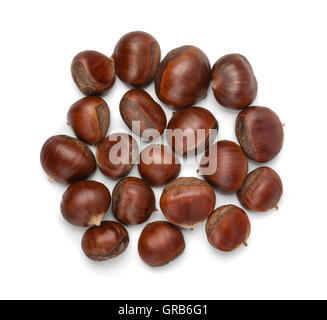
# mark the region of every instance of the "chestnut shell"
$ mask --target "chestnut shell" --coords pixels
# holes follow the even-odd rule
[[[257,82],[251,66],[247,59],[243,56],[239,54],[228,54],[219,59],[214,65],[211,72],[212,87],[215,97],[219,104],[229,109],[240,110],[250,105],[255,99],[257,95]]]
[[[149,224],[145,227],[140,236],[138,244],[138,251],[140,256],[144,262],[150,266],[155,267],[163,266],[169,263],[179,257],[184,251],[185,247],[185,243],[183,235],[181,231],[176,227],[170,223],[161,221],[157,221]]]
[[[44,170],[48,175],[50,180],[54,180],[60,183],[69,184],[88,178],[96,169],[96,164],[94,156],[89,147],[77,139],[66,135],[58,135],[50,138],[43,145],[40,156],[41,164]]]

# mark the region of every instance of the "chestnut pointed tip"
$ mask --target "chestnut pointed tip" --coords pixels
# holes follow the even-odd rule
[[[55,181],[49,174],[48,176],[48,180],[50,183],[54,183]]]
[[[248,243],[245,241],[244,240],[243,245],[246,247],[248,247]]]
[[[284,123],[282,123],[282,127],[285,127],[287,125]]]
[[[95,226],[99,227],[101,224],[104,214],[104,213],[102,214],[93,216],[90,220],[88,224],[90,226]]]

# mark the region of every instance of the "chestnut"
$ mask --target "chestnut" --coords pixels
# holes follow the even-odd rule
[[[249,219],[245,211],[238,207],[234,205],[224,205],[215,210],[207,220],[206,228],[206,232],[209,243],[215,248],[222,251],[227,252],[233,251],[243,245],[247,246],[247,240],[250,234],[250,230],[251,228]]]
[[[41,164],[44,170],[48,175],[50,180],[53,180],[65,184],[70,184],[74,182],[88,178],[96,169],[96,164],[94,156],[89,147],[77,139],[66,135],[59,135],[49,138],[43,145],[40,156]]]
[[[208,217],[212,212],[216,202],[216,197],[213,189],[206,181],[192,177],[181,177],[170,182],[163,190],[160,201],[161,210],[169,221],[175,225],[186,228],[192,229],[197,225],[208,218]]]
[[[95,225],[99,226],[104,215],[109,209],[111,201],[110,193],[106,186],[99,182],[88,180],[90,181],[79,181],[69,186],[63,195],[61,203],[61,212],[63,216],[67,221],[76,226],[85,227]]]
[[[137,143],[134,138],[130,135],[123,133],[115,133],[108,136],[97,145],[96,154],[96,160],[100,170],[104,174],[109,177],[114,178],[120,178],[126,176],[131,170],[133,166],[137,160],[139,151]]]
[[[194,104],[198,101],[206,96],[209,84],[210,84],[210,63],[203,51],[196,47],[187,45],[175,49],[169,52],[160,64],[155,79],[155,90],[157,95],[161,101],[176,108],[182,108]]]
[[[139,31],[131,32],[123,36],[118,42],[115,47],[113,55],[117,74],[121,81],[125,82],[135,87],[144,87],[152,81],[154,77],[160,62],[161,52],[160,47],[156,39],[151,35],[145,32]]]
[[[155,186],[160,186],[165,184],[176,178],[180,172],[181,166],[177,157],[168,147],[163,145],[158,144],[156,145],[150,145],[143,149],[140,155],[140,161],[138,165],[138,169],[141,177],[149,183]]]
[[[167,140],[169,144],[175,152],[181,155],[189,155],[202,152],[209,147],[217,135],[218,131],[218,122],[211,112],[204,108],[200,107],[191,107],[174,112],[168,124],[166,134]]]
[[[162,135],[167,124],[167,121],[165,113],[160,105],[154,101],[152,97],[148,93],[143,90],[137,89],[132,89],[125,93],[120,103],[120,111],[122,118],[130,130],[131,130],[137,135],[141,136],[145,140],[150,141]]]
[[[210,184],[214,186],[219,190],[225,193],[232,193],[237,191],[241,186],[247,175],[248,167],[247,159],[241,149],[235,142],[224,140],[216,143],[208,150],[203,158],[202,158],[199,171]]]
[[[149,224],[145,227],[140,236],[138,244],[138,251],[141,258],[144,262],[150,266],[155,267],[163,266],[169,263],[179,257],[184,251],[185,247],[185,243],[183,235],[181,231],[175,226],[168,222],[161,221],[157,221]]]
[[[112,211],[117,220],[125,224],[141,224],[148,220],[153,212],[157,210],[155,206],[155,196],[153,191],[147,183],[141,179],[134,177],[128,177],[119,181],[116,185],[113,191],[112,198]]]
[[[125,227],[119,223],[112,221],[105,221],[99,226],[95,226],[88,229],[85,233],[82,240],[82,249],[86,256],[90,259],[96,261],[105,261],[116,257],[123,253],[126,249],[129,243],[129,236],[127,231]]]
[[[104,93],[112,87],[115,81],[115,68],[113,59],[106,56],[96,51],[87,50],[79,53],[74,58],[71,65],[71,71],[73,79],[79,89],[86,95],[100,95]]]
[[[282,181],[277,173],[272,169],[268,167],[260,167],[249,173],[242,187],[237,194],[239,200],[243,206],[247,209],[255,211],[264,212],[274,208],[278,209],[278,203],[282,195],[283,189]]]
[[[283,126],[277,114],[268,108],[254,106],[245,109],[241,112],[239,114],[236,121],[236,125],[235,129],[237,138],[243,150],[248,158],[260,163],[264,163],[273,159],[280,151],[282,147],[284,137]]]
[[[229,109],[240,110],[250,105],[255,99],[257,95],[257,82],[251,66],[247,59],[243,55],[237,54],[228,54],[219,59],[214,65],[211,72],[211,83],[215,97],[219,104]]]
[[[102,98],[94,96],[89,96],[81,99],[74,103],[70,108],[68,114],[68,123],[72,128],[75,134],[78,138],[86,143],[93,145],[98,143],[103,140],[107,133],[109,127],[110,121],[110,113],[109,108],[107,104]]]

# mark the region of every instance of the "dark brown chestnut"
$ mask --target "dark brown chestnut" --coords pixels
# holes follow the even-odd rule
[[[75,134],[78,138],[86,143],[93,145],[98,143],[103,140],[107,133],[109,127],[110,121],[110,113],[109,108],[107,104],[102,98],[93,96],[89,96],[81,99],[76,102],[71,106],[69,110],[67,119],[69,124],[72,128]]]
[[[104,174],[109,177],[114,178],[120,178],[126,176],[131,170],[133,166],[137,160],[139,151],[137,143],[134,138],[130,135],[123,133],[115,133],[106,137],[102,142],[97,145],[96,154],[96,160],[100,170]]]
[[[181,166],[177,157],[168,147],[163,145],[158,144],[156,145],[150,145],[143,149],[140,155],[140,161],[138,167],[139,172],[142,178],[152,185],[159,186],[166,184],[177,177],[180,171]]]
[[[207,220],[206,229],[207,237],[210,244],[215,248],[222,251],[226,252],[230,252],[235,250],[243,245],[247,246],[247,241],[250,234],[250,230],[251,228],[249,219],[245,211],[238,207],[234,205],[224,205],[215,210]]]
[[[224,140],[216,143],[207,151],[200,164],[200,172],[208,182],[214,186],[219,190],[226,193],[232,193],[237,191],[241,186],[246,177],[248,169],[247,159],[239,146],[235,142]]]
[[[144,262],[150,266],[155,267],[163,266],[169,263],[179,257],[184,251],[185,247],[185,243],[183,235],[181,231],[176,227],[170,223],[161,221],[157,221],[149,224],[143,230],[139,239],[138,246],[139,255]]]
[[[264,212],[274,208],[278,209],[278,202],[279,202],[283,192],[283,187],[282,182],[278,174],[272,169],[268,167],[260,167],[249,173],[242,187],[238,192],[238,198],[242,205],[247,209],[255,211]]]
[[[284,137],[283,126],[277,114],[268,108],[264,107],[249,107],[240,112],[237,118],[235,130],[237,138],[243,150],[248,158],[260,163],[264,163],[273,159],[280,151],[282,147]]]
[[[123,36],[118,42],[114,50],[113,58],[115,62],[116,72],[121,81],[125,82],[135,87],[143,87],[150,83],[154,77],[160,62],[161,52],[160,47],[156,39],[148,33],[140,31],[134,31],[136,32],[131,32]]]
[[[132,89],[125,93],[120,103],[120,111],[122,118],[130,130],[132,130],[136,135],[140,136],[145,140],[150,141],[162,135],[167,124],[167,121],[165,113],[160,105],[154,101],[152,97],[148,93],[143,90],[137,89]]]
[[[239,54],[228,54],[219,59],[214,65],[211,72],[212,87],[216,100],[223,106],[230,109],[239,110],[250,105],[255,99],[257,95],[257,82],[251,66],[247,59],[243,56]]]
[[[208,218],[208,217],[212,212],[216,202],[216,197],[213,189],[208,183],[200,179],[192,177],[183,177],[174,180],[167,185],[163,191],[160,201],[161,210],[169,221],[174,224],[181,227],[193,229],[197,225]]]
[[[89,50],[81,52],[75,56],[72,62],[71,69],[72,76],[76,84],[81,91],[86,95],[100,95],[104,93],[112,87],[115,81],[115,68],[113,59],[106,56],[101,53],[94,51]]]
[[[206,96],[209,84],[210,84],[210,63],[206,55],[201,50],[194,46],[182,46],[169,52],[160,64],[155,79],[155,89],[157,95],[161,101],[176,108],[182,108],[194,104],[198,101]]]
[[[141,179],[134,177],[128,177],[119,181],[116,185],[113,191],[112,198],[112,211],[117,220],[125,224],[141,224],[148,220],[153,212],[156,211],[155,202],[155,196],[153,191],[147,183]]]
[[[88,178],[96,169],[96,164],[94,156],[89,147],[77,139],[66,135],[58,135],[50,138],[45,142],[42,148],[40,158],[42,167],[48,175],[49,179],[60,183],[69,184]]]
[[[83,251],[88,258],[95,261],[105,261],[116,257],[123,253],[126,249],[129,243],[129,236],[126,228],[119,223],[112,221],[104,221],[99,227],[95,226],[88,229],[85,233],[82,240],[82,247]]]
[[[217,136],[218,130],[218,122],[211,112],[204,108],[200,107],[191,107],[174,112],[168,124],[166,133],[167,141],[175,152],[181,155],[190,155],[196,153],[200,153],[206,150]]]
[[[87,181],[79,181],[69,186],[63,195],[61,203],[61,212],[63,216],[67,221],[76,226],[85,227],[96,225],[99,226],[105,213],[109,210],[111,199],[110,193],[106,186],[98,182],[89,180]]]

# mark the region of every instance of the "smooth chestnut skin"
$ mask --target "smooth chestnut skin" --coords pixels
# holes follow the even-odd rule
[[[70,184],[80,180],[83,180],[89,177],[96,169],[96,164],[94,156],[89,147],[77,139],[66,135],[59,135],[49,138],[43,145],[40,156],[41,164],[45,172],[48,174],[49,180],[53,180],[60,183],[66,184]]]
[[[163,145],[158,144],[156,145],[150,145],[143,149],[140,155],[140,161],[138,165],[138,169],[140,174],[142,178],[152,185],[157,186],[161,186],[166,184],[174,179],[179,175],[181,168],[180,162],[176,156],[168,147]]]
[[[129,243],[129,236],[126,228],[119,223],[112,221],[104,221],[99,227],[95,226],[88,229],[85,233],[82,240],[82,249],[86,256],[90,259],[99,262],[108,260],[116,257],[123,253],[126,249]]]
[[[194,46],[182,46],[169,52],[160,64],[155,79],[155,87],[156,93],[160,100],[167,104],[176,108],[182,108],[194,104],[198,101],[206,96],[209,84],[210,84],[210,63],[206,55],[201,50]]]
[[[244,152],[248,158],[260,163],[264,163],[273,159],[280,151],[282,147],[284,138],[283,126],[277,114],[268,108],[253,106],[245,109],[241,112],[239,114],[236,121],[236,125],[235,129],[237,138]]]
[[[114,50],[113,57],[115,64],[117,74],[120,80],[135,87],[143,87],[150,83],[153,79],[160,63],[161,53],[160,47],[156,39],[151,35],[145,32],[139,31],[131,32],[123,36],[118,42]]]
[[[177,226],[193,229],[197,225],[208,218],[208,217],[213,211],[216,201],[216,197],[213,189],[206,181],[193,177],[181,177],[170,182],[163,191],[160,201],[161,210],[170,222]]]
[[[105,213],[109,210],[111,199],[110,193],[106,186],[98,182],[89,180],[87,181],[79,181],[69,186],[63,195],[61,203],[61,212],[64,218],[73,225],[81,227],[86,227],[95,225],[99,226]]]
[[[251,228],[249,219],[245,211],[238,207],[234,205],[224,205],[215,210],[212,214],[207,220],[206,229],[207,237],[210,244],[215,248],[222,251],[226,252],[230,252],[235,250],[243,245],[247,246],[247,241],[250,234],[250,230]]]
[[[125,224],[141,224],[148,220],[153,212],[156,211],[155,202],[155,196],[153,191],[147,183],[141,179],[134,177],[128,177],[119,181],[116,185],[113,191],[112,198],[113,203],[112,206],[112,211],[117,220]]]
[[[161,221],[157,221],[149,224],[145,227],[141,234],[138,244],[138,251],[141,258],[144,262],[150,266],[155,267],[163,266],[169,263],[179,257],[184,251],[185,247],[185,243],[183,235],[181,231],[176,227],[170,223]]]
[[[214,172],[211,174],[203,174],[203,176],[210,184],[214,186],[220,191],[226,193],[232,193],[237,191],[241,186],[246,177],[248,169],[248,165],[247,160],[242,150],[235,142],[224,140],[216,143],[209,149],[201,160],[199,173],[202,170],[209,169],[212,165]]]
[[[169,144],[175,152],[181,155],[184,155],[192,153],[199,153],[205,151],[213,141],[218,133],[218,122],[211,112],[204,108],[200,107],[191,107],[174,112],[168,124],[167,129],[169,129],[166,133],[167,140]],[[204,128],[205,132],[204,136],[198,136],[197,130]],[[215,134],[209,136],[210,130],[215,130]],[[188,135],[195,137],[195,139],[187,139]]]
[[[257,95],[257,82],[251,66],[247,59],[243,56],[239,54],[228,54],[219,59],[214,65],[211,72],[211,83],[215,97],[219,104],[229,109],[240,110],[250,105],[255,99]]]
[[[86,95],[100,95],[104,93],[112,87],[115,81],[115,68],[113,59],[106,56],[101,53],[94,51],[89,50],[81,52],[75,56],[72,62],[71,67],[71,71],[73,79],[79,89]]]
[[[247,209],[255,211],[264,212],[274,208],[278,209],[278,204],[282,195],[283,191],[283,187],[282,182],[278,174],[272,169],[268,167],[260,167],[249,173],[242,187],[237,194],[239,200],[243,206]]]
[[[120,178],[126,176],[130,172],[138,157],[139,151],[138,145],[134,138],[130,135],[123,133],[115,133],[106,137],[102,142],[97,145],[96,154],[96,160],[98,165],[101,172],[107,176],[115,179]],[[117,156],[119,156],[120,160],[115,158]],[[113,159],[112,155],[115,156]],[[120,147],[122,148],[120,152]]]
[[[89,96],[81,99],[74,103],[69,109],[67,119],[69,124],[72,128],[76,136],[81,140],[93,146],[103,140],[107,133],[109,127],[110,121],[110,112],[109,108],[107,104],[102,98],[94,96]]]
[[[165,113],[160,105],[153,100],[153,99],[146,91],[138,89],[132,89],[125,93],[120,103],[120,111],[122,118],[130,130],[131,130],[137,135],[141,136],[144,140],[149,141],[153,140],[162,135],[167,125],[167,121]],[[140,124],[139,133],[137,129],[133,131],[133,121],[139,121]]]

